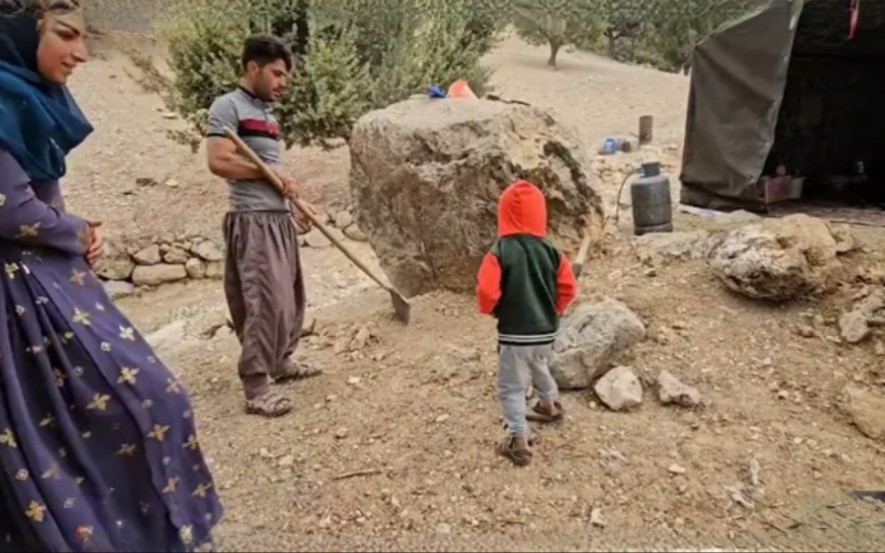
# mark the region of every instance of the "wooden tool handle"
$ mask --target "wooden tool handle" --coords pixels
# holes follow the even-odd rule
[[[573,263],[583,266],[587,256],[591,243],[591,236],[589,231],[586,231],[578,252]]]
[[[390,287],[386,284],[370,269],[359,259],[335,236],[329,230],[310,210],[300,199],[290,199],[296,208],[353,263],[383,288],[389,291]],[[224,132],[227,137],[234,142],[238,150],[261,170],[267,180],[273,184],[281,193],[285,193],[285,186],[275,172],[271,170],[249,146],[230,128],[224,126]]]

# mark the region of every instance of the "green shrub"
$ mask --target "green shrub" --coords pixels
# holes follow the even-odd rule
[[[445,85],[464,77],[478,94],[485,92],[490,72],[481,65],[481,56],[493,46],[503,23],[494,10],[499,0],[313,0],[167,0],[157,26],[159,35],[168,47],[169,63],[174,75],[166,94],[167,104],[191,123],[192,133],[178,133],[177,140],[197,145],[204,132],[206,111],[216,97],[232,89],[239,80],[241,47],[246,37],[255,32],[275,34],[291,45],[297,56],[292,85],[278,107],[283,135],[287,145],[319,143],[326,146],[332,139],[348,138],[354,121],[369,109],[382,107],[423,92],[429,83]]]

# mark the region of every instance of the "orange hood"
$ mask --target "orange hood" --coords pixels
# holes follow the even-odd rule
[[[524,180],[519,180],[507,187],[500,197],[498,213],[498,237],[516,234],[527,234],[542,238],[546,237],[547,231],[547,220],[546,201],[542,192],[533,184]]]

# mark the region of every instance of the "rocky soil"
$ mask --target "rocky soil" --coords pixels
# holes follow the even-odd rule
[[[560,343],[562,375],[575,381],[562,400],[568,414],[562,426],[540,430],[543,439],[532,466],[518,471],[493,453],[502,433],[495,391],[496,360],[493,321],[477,315],[472,297],[436,292],[414,300],[412,323],[406,328],[392,319],[389,298],[321,240],[304,249],[313,332],[304,339],[301,357],[327,370],[325,376],[284,389],[297,405],[295,414],[273,422],[244,415],[236,370],[237,342],[225,327],[226,309],[218,280],[185,278],[160,286],[140,285],[118,302],[192,391],[203,444],[228,513],[219,533],[227,550],[639,550],[686,549],[881,550],[885,519],[882,504],[853,498],[852,491],[885,490],[885,449],[882,398],[885,393],[885,352],[881,301],[885,278],[885,238],[879,229],[854,228],[848,241],[832,239],[838,268],[826,271],[829,287],[808,287],[800,297],[778,303],[749,299],[707,261],[721,235],[759,221],[745,214],[716,217],[678,212],[677,233],[663,238],[632,240],[627,210],[617,225],[609,219],[606,247],[586,264],[574,329],[592,328],[597,341]],[[122,256],[125,269],[161,265],[186,266],[203,258],[193,242],[216,241],[225,204],[224,185],[206,174],[201,159],[164,138],[178,123],[128,75],[135,72],[123,57],[98,45],[103,56],[78,75],[75,91],[97,127],[96,135],[76,155],[67,187],[70,209],[102,220],[115,238],[140,245]],[[567,54],[558,73],[545,69],[543,52],[509,40],[492,57],[500,93],[554,109],[575,123],[600,180],[600,192],[611,214],[622,179],[643,159],[659,158],[676,180],[686,79],[619,65],[587,54]],[[289,152],[289,161],[311,200],[348,229],[347,150]],[[594,152],[605,135],[632,133],[636,116],[654,112],[660,129],[654,147],[629,155],[596,157]],[[350,241],[357,253],[377,264],[367,243]],[[594,354],[584,359],[567,359],[577,346]],[[761,259],[786,259],[769,248]]]

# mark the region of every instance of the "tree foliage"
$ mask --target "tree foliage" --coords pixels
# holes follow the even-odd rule
[[[598,0],[600,9],[598,13],[604,19],[605,51],[611,57],[628,61],[648,63],[669,71],[687,71],[690,65],[691,55],[697,42],[722,25],[743,15],[761,4],[765,0],[681,0],[677,2],[670,0]]]
[[[477,93],[485,91],[490,73],[481,63],[481,56],[493,47],[504,23],[497,9],[500,0],[251,0],[167,0],[157,29],[168,48],[170,67],[174,75],[166,97],[170,107],[192,123],[193,132],[177,138],[196,143],[204,131],[206,110],[213,100],[236,85],[240,74],[239,59],[243,42],[251,33],[268,33],[281,37],[297,55],[292,85],[278,107],[284,139],[288,145],[317,143],[325,145],[334,138],[348,138],[354,121],[369,109],[382,107],[421,92],[431,83],[445,86],[457,79],[466,78]]]
[[[548,45],[551,50],[547,65],[556,68],[558,55],[562,47],[572,45],[580,47],[592,45],[598,38],[602,30],[600,18],[594,12],[597,0],[514,0],[510,6],[511,19],[519,36],[531,44]]]
[[[598,49],[610,57],[624,61],[645,63],[670,71],[688,70],[693,49],[697,41],[728,21],[737,18],[765,2],[766,0],[513,0],[508,7],[511,20],[520,37],[532,44],[550,46],[549,65],[555,67],[558,53],[563,46],[572,45],[581,48]]]

